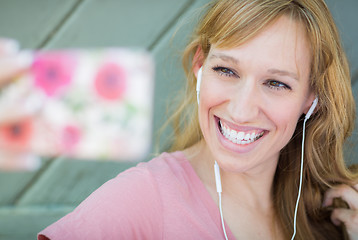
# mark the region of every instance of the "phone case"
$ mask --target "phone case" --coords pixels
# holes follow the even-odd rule
[[[152,57],[145,51],[119,48],[115,49],[87,50],[55,50],[35,52],[32,66],[29,71],[1,90],[0,97],[0,119],[10,118],[14,115],[13,120],[1,121],[0,130],[0,148],[15,151],[30,151],[42,156],[63,156],[82,159],[131,161],[143,160],[150,148],[151,143],[154,78],[154,65]]]

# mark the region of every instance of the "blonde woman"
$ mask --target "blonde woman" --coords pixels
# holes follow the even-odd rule
[[[149,162],[128,170],[99,188],[74,211],[40,233],[39,239],[288,239],[358,239],[358,196],[357,175],[348,170],[344,163],[342,148],[344,141],[352,131],[355,113],[347,61],[333,20],[323,0],[226,0],[214,2],[208,5],[208,10],[200,22],[184,54],[184,64],[188,79],[186,95],[178,110],[171,119],[174,124],[175,135],[172,146],[173,153],[164,153]],[[347,208],[336,206],[337,199],[343,200]]]

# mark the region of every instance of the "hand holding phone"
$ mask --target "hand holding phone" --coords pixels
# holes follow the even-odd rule
[[[0,124],[0,148],[15,151],[30,151],[42,156],[63,156],[83,159],[140,160],[149,152],[151,138],[151,126],[153,102],[154,66],[151,56],[147,52],[116,48],[116,49],[84,50],[58,50],[34,52],[34,60],[30,70],[1,91],[0,98],[0,119],[7,114],[32,113],[14,121]]]
[[[0,38],[0,90],[9,84],[11,84],[11,80],[22,74],[30,68],[32,61],[32,55],[27,52],[21,51],[19,49],[19,44],[16,40],[5,38]],[[33,170],[38,168],[41,162],[38,156],[30,152],[24,151],[14,151],[7,149],[0,149],[0,170],[3,171]],[[17,111],[12,114],[14,112],[7,112],[4,114],[0,115],[0,125],[4,125],[9,123],[14,122],[24,117],[25,112],[21,111]]]

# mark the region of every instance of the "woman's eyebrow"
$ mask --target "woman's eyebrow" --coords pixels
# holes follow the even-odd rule
[[[219,58],[223,60],[223,61],[227,61],[231,62],[235,64],[238,64],[239,62],[239,60],[231,56],[225,54],[219,53],[215,53],[217,54],[212,54],[210,57],[210,59],[217,58]]]
[[[228,55],[221,53],[217,53],[213,54],[208,58],[213,59],[218,58],[224,61],[232,62],[233,63],[237,65],[239,64],[239,60],[229,55]],[[274,69],[269,69],[268,72],[272,74],[276,74],[282,76],[287,76],[292,78],[296,80],[297,81],[299,80],[298,75],[295,73],[284,70],[276,69],[272,68]]]
[[[276,74],[282,76],[287,76],[292,78],[298,81],[299,79],[296,73],[291,72],[283,70],[275,69],[269,69],[268,72],[272,74]]]

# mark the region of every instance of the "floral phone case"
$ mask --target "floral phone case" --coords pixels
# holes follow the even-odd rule
[[[32,67],[29,71],[0,91],[0,116],[18,116],[10,121],[0,121],[0,148],[15,151],[30,151],[43,156],[62,156],[81,159],[132,161],[142,160],[149,151],[151,143],[151,137],[154,79],[154,67],[153,60],[147,52],[119,48],[115,49],[87,50],[57,50],[35,52]]]

